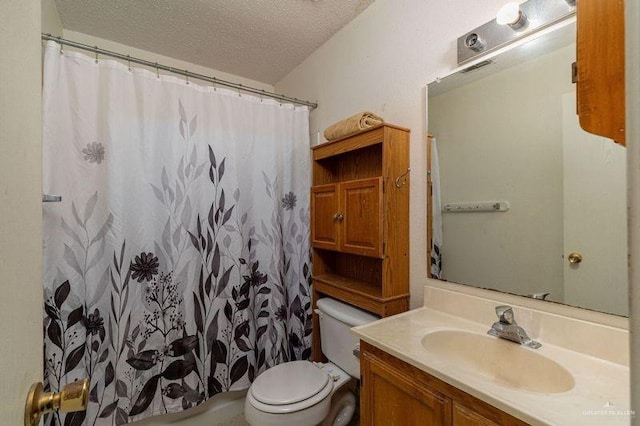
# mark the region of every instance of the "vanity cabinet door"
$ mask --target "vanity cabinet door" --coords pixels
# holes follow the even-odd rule
[[[349,181],[341,183],[313,186],[311,192],[311,232],[313,247],[372,257],[382,258],[382,177]]]
[[[438,392],[432,391],[408,375],[369,353],[364,353],[361,360],[361,369],[362,373],[361,382],[361,426],[373,425],[388,426],[446,426],[451,425],[451,400]]]
[[[625,47],[624,0],[579,0],[577,4],[577,105],[580,125],[585,131],[612,139],[619,144],[625,145]]]
[[[499,426],[498,424],[482,416],[476,412],[469,409],[464,406],[454,402],[453,411],[453,426]]]
[[[312,187],[311,192],[311,235],[313,247],[318,248],[332,250],[339,250],[339,222],[338,218],[339,210],[338,184],[326,184]]]
[[[382,177],[350,181],[340,184],[341,208],[343,212],[341,242],[341,251],[364,256],[377,257],[382,257],[382,221],[383,217],[382,208],[383,197],[382,190]]]
[[[404,426],[452,426],[526,426],[526,423],[462,391],[374,346],[361,340],[361,426],[387,426],[391,425]]]

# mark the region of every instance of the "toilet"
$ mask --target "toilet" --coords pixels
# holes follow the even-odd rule
[[[355,352],[359,345],[357,338],[351,335],[350,328],[372,322],[380,318],[371,314],[331,298],[318,299],[316,312],[319,316],[322,350],[329,361],[328,363],[316,363],[309,361],[293,361],[281,364],[267,370],[256,378],[248,391],[245,403],[245,419],[253,426],[266,426],[285,425],[308,426],[318,425],[329,426],[347,426],[355,411],[356,401],[353,390],[355,378],[360,377],[359,360]]]

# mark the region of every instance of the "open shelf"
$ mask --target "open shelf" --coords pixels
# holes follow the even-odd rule
[[[382,299],[381,288],[379,284],[362,281],[334,274],[325,274],[312,277],[317,281],[318,281],[329,286],[337,287],[354,294],[364,296],[381,301]]]
[[[387,298],[383,298],[381,294],[381,289],[379,285],[333,274],[325,274],[313,277],[315,294],[327,296],[340,300],[383,317],[406,311],[408,308],[409,294],[402,294]]]

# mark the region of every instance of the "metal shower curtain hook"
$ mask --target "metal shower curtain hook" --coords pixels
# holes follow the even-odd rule
[[[95,62],[97,65],[99,61],[98,58],[98,47],[96,44],[95,49],[96,49],[95,52]]]
[[[189,74],[188,70],[185,69],[185,74],[186,84],[188,85],[190,84],[189,79]]]
[[[127,56],[128,69],[131,73],[132,70],[131,65],[131,61],[129,53]]]

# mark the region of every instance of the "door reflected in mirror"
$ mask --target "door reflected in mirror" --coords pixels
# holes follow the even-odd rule
[[[441,265],[440,277],[448,281],[538,298],[619,315],[627,315],[627,258],[626,149],[608,139],[589,134],[580,128],[576,112],[576,91],[571,79],[571,65],[575,60],[575,24],[571,24],[493,58],[487,65],[466,73],[457,73],[428,85],[428,126],[437,146],[437,167],[432,174],[434,189],[440,192],[441,203],[434,215],[441,215],[442,229],[436,217],[431,234],[436,236]],[[445,205],[471,206],[505,202],[509,209],[443,209]]]

